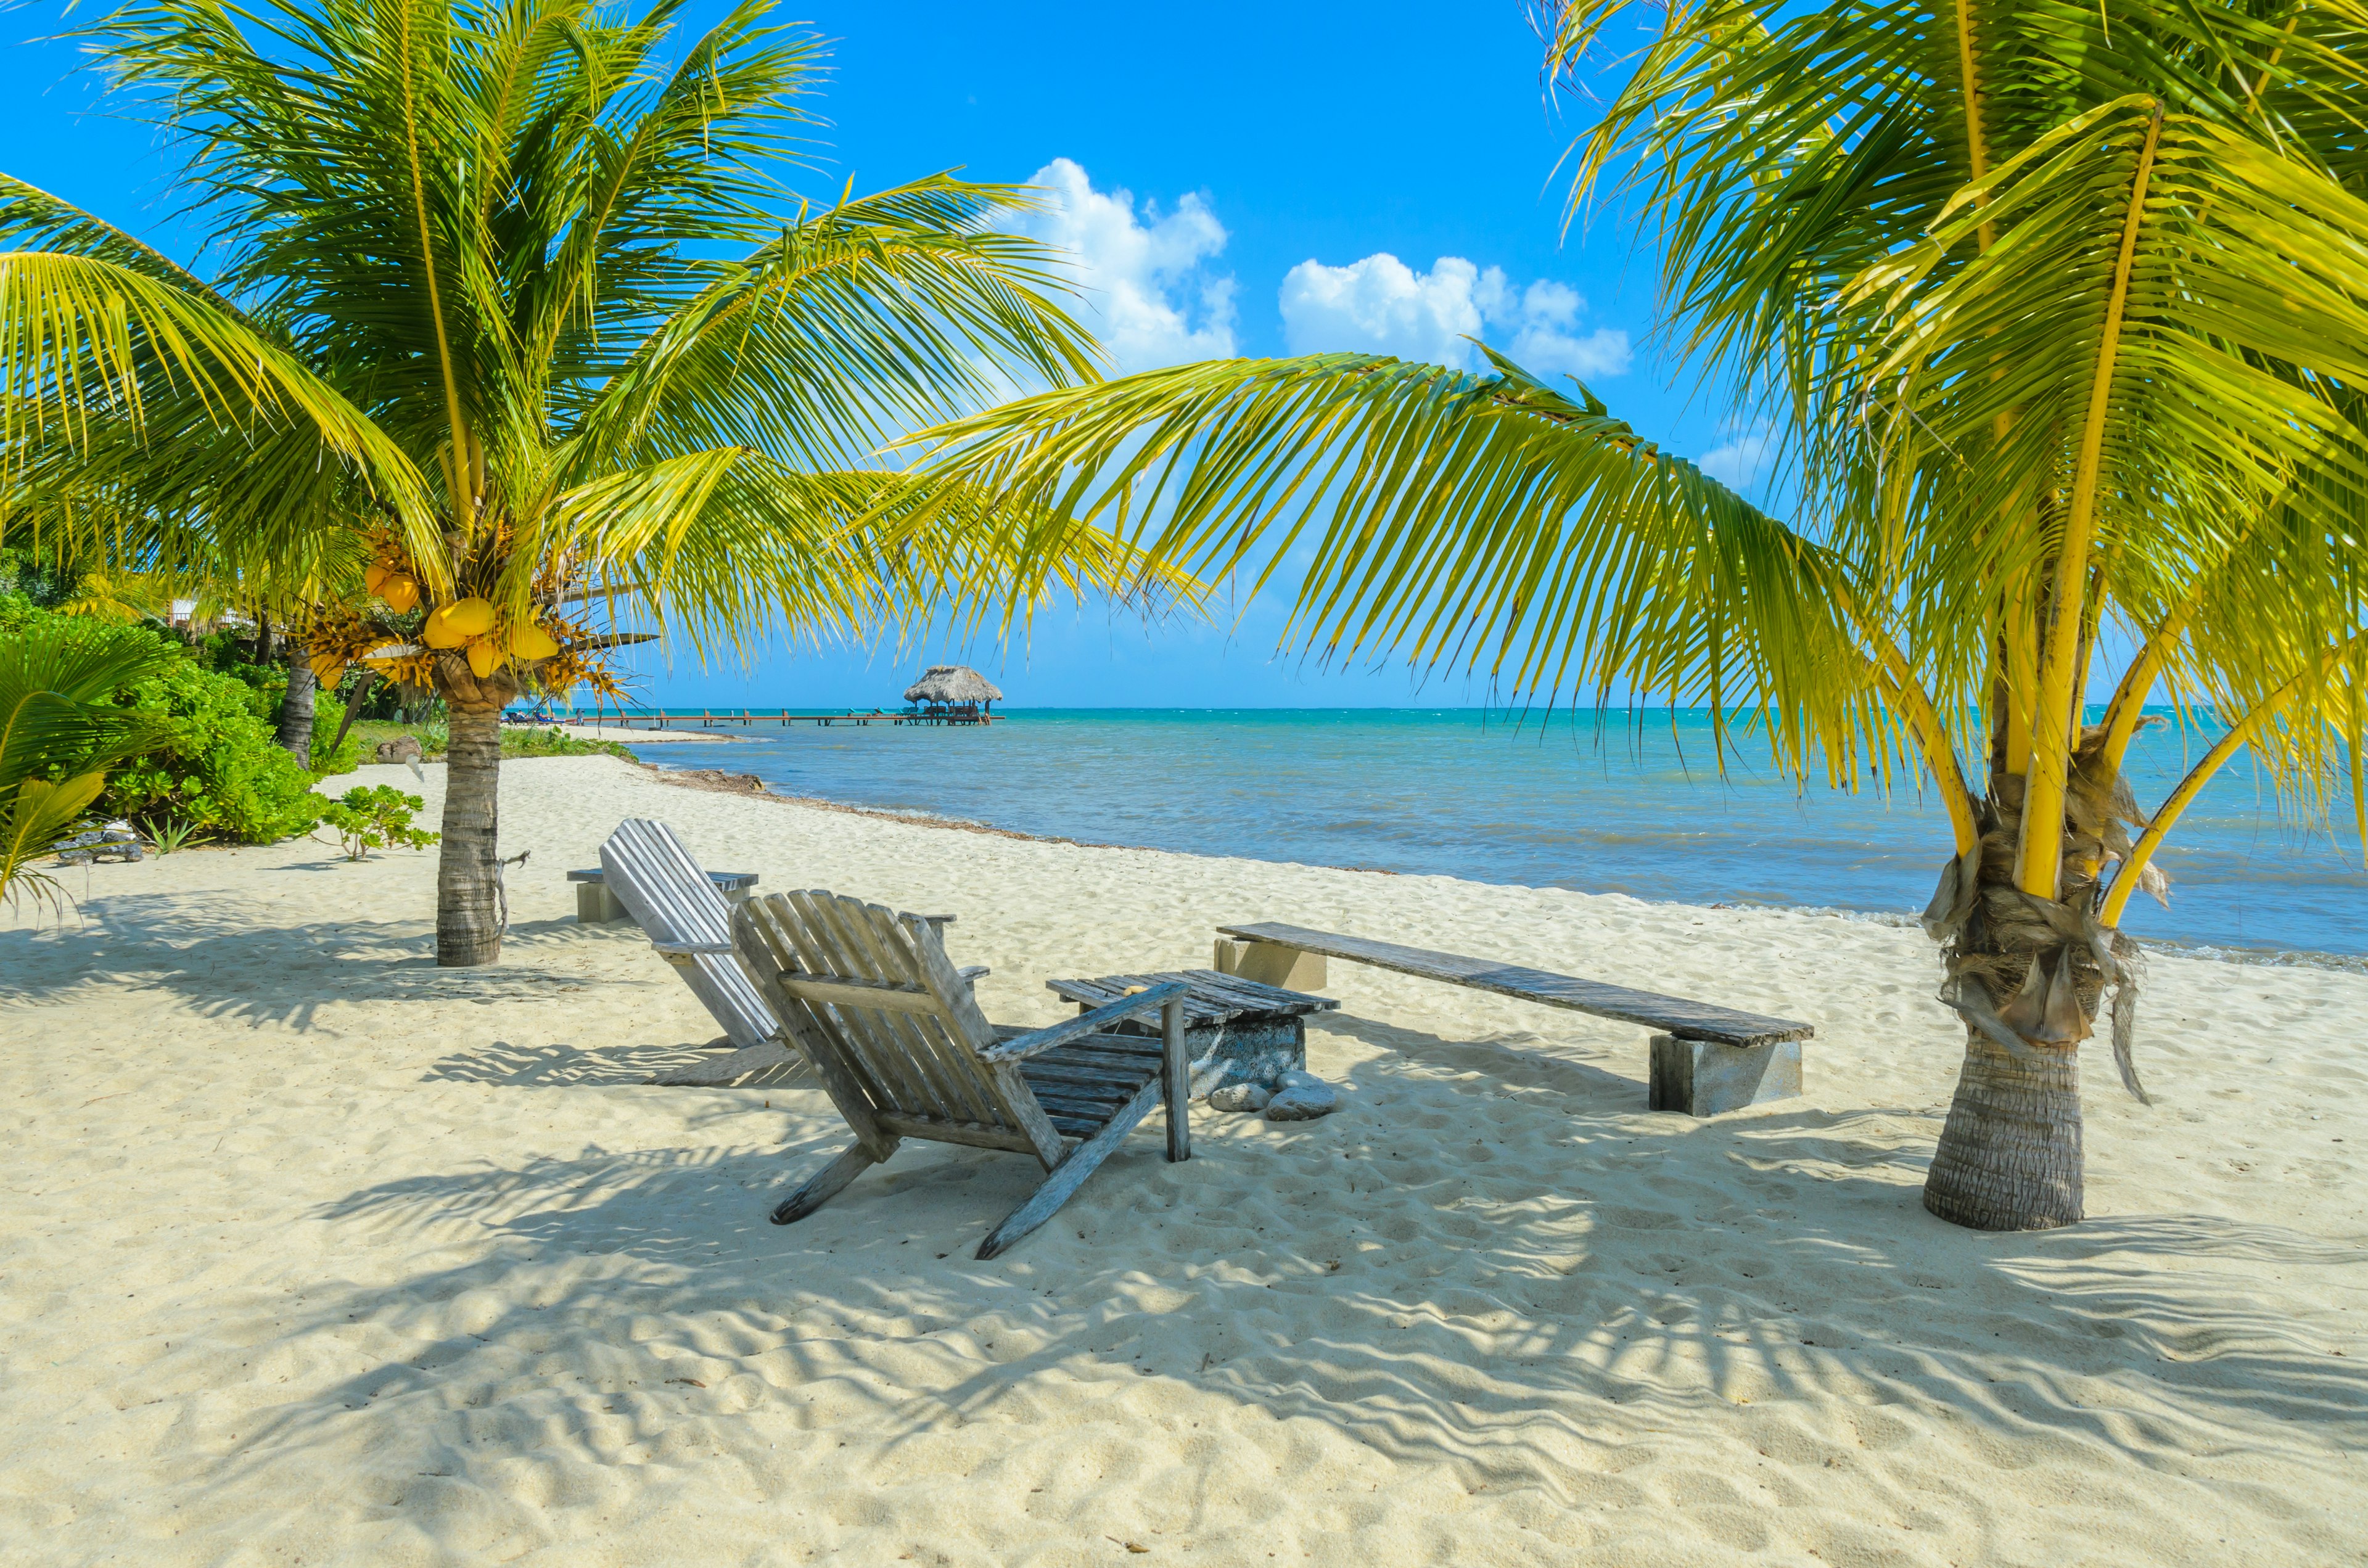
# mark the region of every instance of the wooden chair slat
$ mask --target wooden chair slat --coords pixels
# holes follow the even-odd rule
[[[931,1115],[938,1113],[935,1093],[894,1035],[878,1027],[878,1015],[868,1008],[848,1007],[837,1012],[847,1043],[887,1096],[882,1110]],[[814,970],[873,979],[870,958],[849,945],[827,914],[835,896],[797,891],[786,895],[802,918],[806,943],[814,954]]]
[[[1067,1144],[1043,1115],[1021,1080],[1003,1065],[982,1062],[979,1054],[997,1043],[996,1031],[978,1009],[972,988],[963,983],[944,954],[940,931],[928,922],[908,916],[900,918],[875,906],[883,939],[894,940],[909,959],[915,981],[928,987],[946,1006],[938,1027],[939,1048],[951,1064],[994,1107],[988,1118],[1027,1132],[1048,1172],[1066,1157]]]
[[[913,1054],[932,1080],[947,1117],[1007,1127],[1017,1125],[990,1079],[974,1070],[973,1051],[951,1033],[945,1014],[947,999],[927,984],[923,967],[913,952],[914,938],[897,926],[894,913],[877,904],[854,904],[850,902],[838,906],[857,937],[870,945],[881,971],[934,998],[938,1006],[926,1015],[896,1019]],[[957,979],[956,992],[967,994]]]
[[[905,1068],[917,1096],[908,1108],[928,1117],[952,1121],[974,1120],[977,1105],[966,1101],[948,1081],[925,1037],[925,1026],[916,1017],[850,1007],[852,1026],[867,1030],[881,1051],[894,1055]],[[835,937],[860,972],[901,983],[894,965],[881,950],[870,928],[863,904],[852,900],[831,898],[815,901],[819,917],[827,922]]]

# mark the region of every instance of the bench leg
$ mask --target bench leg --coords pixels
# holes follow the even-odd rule
[[[1749,1047],[1735,1047],[1656,1034],[1650,1040],[1649,1109],[1708,1117],[1775,1099],[1798,1096],[1802,1091],[1802,1041],[1793,1040]]]
[[[1029,1199],[1008,1215],[982,1242],[974,1256],[981,1260],[991,1259],[1048,1221],[1162,1098],[1164,1073],[1144,1085],[1133,1099],[1096,1133],[1074,1148]]]
[[[1292,991],[1312,992],[1324,988],[1329,980],[1326,957],[1271,943],[1219,938],[1215,943],[1213,966],[1221,972]]]
[[[576,888],[578,904],[577,916],[579,924],[596,924],[609,923],[624,918],[626,913],[621,904],[605,886],[599,883],[577,883]]]
[[[811,1177],[770,1213],[771,1223],[784,1226],[810,1215],[848,1186],[862,1171],[877,1162],[860,1142],[849,1147]]]

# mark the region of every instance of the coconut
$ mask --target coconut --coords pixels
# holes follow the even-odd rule
[[[374,591],[396,614],[407,611],[418,602],[420,589],[416,580],[404,573],[393,573],[384,576]]]
[[[342,677],[347,661],[340,655],[325,653],[311,656],[308,663],[319,685],[325,688],[334,688]]]
[[[374,562],[365,570],[364,580],[367,593],[372,596],[378,595],[385,581],[393,574],[391,569],[380,562]]]
[[[495,613],[493,606],[484,598],[471,597],[459,600],[431,611],[427,619],[423,638],[428,646],[440,649],[458,648],[474,638],[481,637],[492,629]]]
[[[469,642],[466,648],[466,658],[473,675],[480,679],[485,678],[505,661],[506,656],[501,649],[489,640],[481,638]]]
[[[524,622],[511,629],[507,640],[507,651],[513,657],[529,661],[536,661],[552,657],[560,652],[560,645],[543,628],[531,622]]]

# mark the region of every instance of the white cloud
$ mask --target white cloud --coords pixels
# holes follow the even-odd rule
[[[1233,278],[1216,274],[1208,264],[1222,252],[1229,236],[1199,195],[1186,194],[1164,215],[1156,203],[1145,201],[1139,215],[1133,194],[1123,189],[1097,191],[1080,165],[1061,157],[1038,171],[1029,183],[1039,187],[1044,210],[1020,215],[1012,227],[1069,254],[1071,276],[1081,292],[1075,311],[1096,333],[1123,372],[1235,354]]]
[[[1775,446],[1773,427],[1762,424],[1726,430],[1724,443],[1700,457],[1696,465],[1706,474],[1737,491],[1748,491],[1759,482],[1765,465],[1771,455]]]
[[[1417,273],[1394,256],[1380,252],[1346,267],[1328,267],[1311,259],[1292,268],[1282,284],[1280,301],[1287,344],[1294,354],[1347,349],[1384,352],[1415,360],[1473,369],[1482,362],[1467,338],[1487,340],[1526,368],[1542,375],[1615,376],[1628,369],[1632,354],[1625,332],[1600,327],[1581,336],[1577,329],[1586,301],[1567,286],[1542,278],[1517,293],[1500,267],[1481,268],[1463,257],[1440,257],[1428,273]]]

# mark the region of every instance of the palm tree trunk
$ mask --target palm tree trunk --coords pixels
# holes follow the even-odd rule
[[[2083,1218],[2083,1125],[2077,1049],[2032,1047],[2026,1058],[2011,1055],[1977,1029],[1973,1029],[1952,1103],[1925,1185],[1924,1206],[1936,1216],[1960,1225],[1989,1231],[2047,1229],[2077,1222]]]
[[[499,881],[498,795],[501,750],[500,711],[515,690],[506,670],[478,681],[458,656],[441,660],[436,684],[445,698],[448,714],[447,776],[438,884],[438,962],[440,968],[492,964],[499,960],[502,931]]]
[[[1925,1186],[1924,1207],[1944,1221],[1981,1230],[2022,1231],[2070,1225],[2084,1219],[2083,1128],[2078,1051],[2099,1016],[2108,980],[2088,939],[2074,939],[2085,911],[2093,911],[2115,772],[2103,755],[2103,729],[2094,725],[2081,732],[2067,778],[2065,814],[2058,829],[2060,900],[2044,900],[2020,892],[2016,877],[2025,780],[1996,771],[1980,812],[1982,833],[1970,890],[1944,878],[1944,888],[1962,889],[1952,907],[1927,910],[1927,925],[1941,940],[1949,983],[1941,994],[1968,1019],[1967,1054]]]
[[[288,682],[277,719],[276,744],[290,753],[301,768],[311,769],[311,748],[315,712],[316,680],[303,645],[291,640],[287,647]]]

